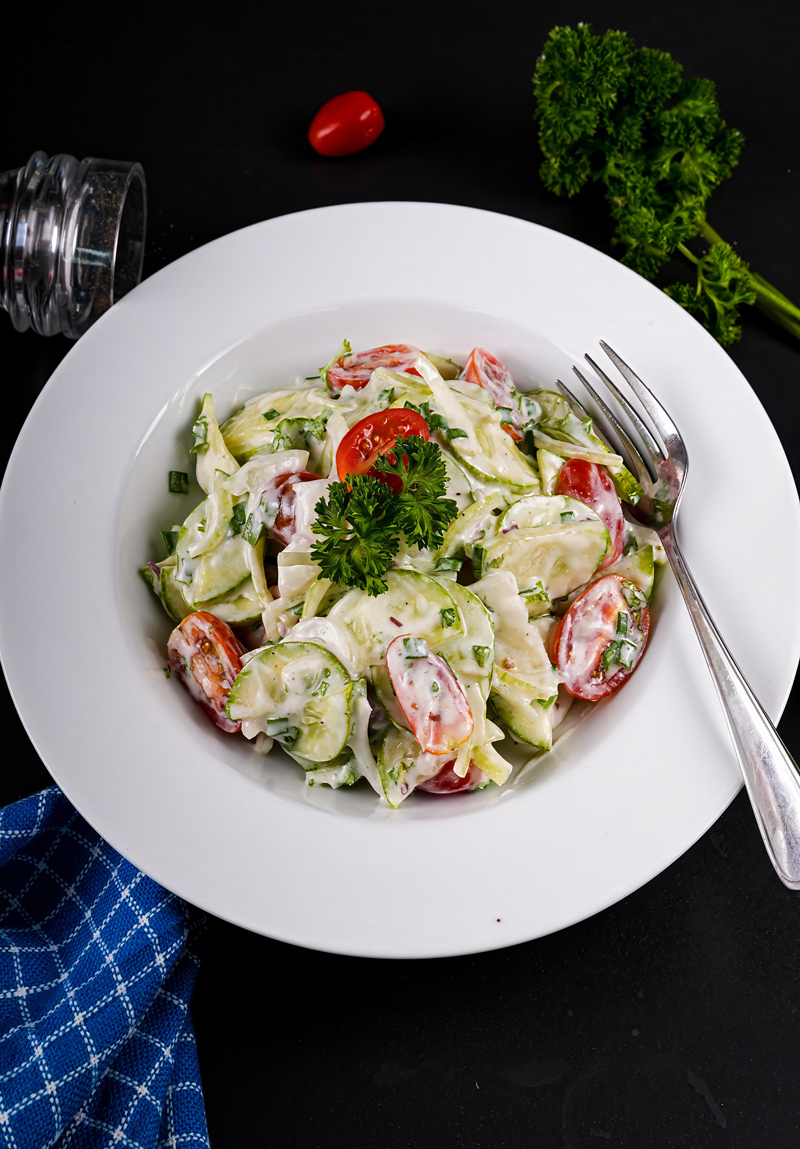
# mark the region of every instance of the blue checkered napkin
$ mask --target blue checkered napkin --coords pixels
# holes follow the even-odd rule
[[[55,786],[0,811],[0,1149],[133,1147],[147,1149],[209,1146],[189,1004],[198,968],[197,940],[205,925],[202,916],[128,863],[86,823]]]

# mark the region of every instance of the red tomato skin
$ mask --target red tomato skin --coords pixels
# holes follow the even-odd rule
[[[624,547],[626,529],[620,500],[605,467],[578,459],[569,459],[560,470],[557,488],[557,494],[574,498],[585,503],[598,514],[608,529],[612,544],[611,549],[599,566],[600,570],[606,569],[621,557]]]
[[[466,775],[462,779],[455,774],[453,767],[456,760],[453,758],[442,767],[437,774],[417,785],[416,789],[437,795],[458,793],[468,791],[487,780],[483,771],[471,761]]]
[[[279,500],[279,507],[273,527],[268,532],[271,537],[285,546],[291,542],[295,529],[295,486],[300,483],[319,480],[320,476],[306,471],[284,473],[275,477],[270,484]]]
[[[311,145],[318,154],[328,157],[339,157],[356,153],[366,148],[378,138],[385,126],[384,116],[379,105],[367,92],[354,90],[335,96],[320,108],[309,127],[308,138]]]
[[[390,643],[386,655],[386,664],[395,694],[413,735],[423,750],[433,755],[450,754],[468,739],[474,728],[473,716],[463,688],[443,658],[431,652],[424,658],[409,659],[405,657],[403,642],[412,636],[406,635],[399,636]],[[425,671],[433,678],[438,688],[435,694],[424,689],[426,682]]]
[[[359,390],[368,383],[372,373],[378,366],[393,370],[402,371],[419,376],[414,364],[421,353],[418,349],[408,345],[398,345],[386,345],[341,357],[328,371],[327,384],[330,391],[336,393],[340,391],[347,385]]]
[[[464,379],[485,389],[497,406],[511,408],[516,423],[516,408],[511,389],[514,385],[513,377],[507,367],[497,358],[483,348],[478,347],[472,350],[465,365],[464,372]]]
[[[391,408],[367,416],[354,425],[343,438],[337,451],[336,466],[339,479],[344,482],[350,474],[373,476],[385,482],[397,491],[402,485],[396,476],[387,475],[376,470],[374,465],[378,456],[385,454],[394,459],[392,449],[399,434],[404,437],[415,436],[429,440],[429,430],[423,417],[416,412],[406,409]]]
[[[616,575],[607,575],[590,584],[571,606],[560,622],[553,639],[553,657],[566,690],[575,697],[595,701],[614,693],[628,680],[640,663],[647,643],[650,622],[649,610],[646,606],[641,609],[642,643],[630,670],[622,666],[608,678],[597,673],[603,651],[616,636],[616,624],[619,611],[631,612],[622,594],[622,584],[627,581]],[[585,633],[578,635],[585,647],[584,656],[578,662],[574,648],[575,633],[580,627]]]
[[[227,733],[234,733],[240,731],[241,723],[233,721],[226,716],[225,709],[233,683],[241,668],[241,658],[245,653],[245,649],[228,625],[210,613],[201,611],[188,615],[173,631],[167,643],[168,660],[172,670],[201,709],[214,724]]]

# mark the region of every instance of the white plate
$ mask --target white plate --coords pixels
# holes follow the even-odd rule
[[[15,448],[0,496],[0,652],[14,698],[30,736],[50,770],[78,809],[120,852],[165,886],[214,914],[276,938],[337,953],[390,957],[453,955],[504,946],[555,931],[606,907],[650,879],[688,848],[721,813],[741,783],[707,671],[670,575],[660,585],[648,655],[630,683],[571,732],[524,785],[450,798],[415,796],[397,813],[381,809],[367,787],[335,792],[303,787],[299,769],[258,759],[243,741],[216,733],[177,683],[163,675],[168,622],[136,569],[160,551],[158,529],[184,517],[190,503],[166,492],[168,469],[190,470],[186,436],[202,392],[211,390],[223,415],[254,393],[316,369],[346,335],[356,348],[403,340],[456,358],[483,344],[505,359],[521,383],[551,384],[604,337],[654,386],[685,435],[692,464],[680,527],[686,554],[722,632],[773,719],[778,718],[792,683],[800,647],[800,516],[790,469],[764,411],[731,360],[695,322],[660,291],[607,257],[555,232],[515,219],[446,204],[380,203],[327,208],[275,219],[222,238],[167,267],[123,300],[73,348],[37,400]],[[780,586],[780,625],[772,613]]]

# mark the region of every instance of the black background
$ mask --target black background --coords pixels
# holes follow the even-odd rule
[[[742,792],[712,830],[665,873],[627,900],[560,934],[503,951],[448,960],[379,962],[307,952],[211,919],[193,1007],[212,1143],[218,1149],[258,1146],[529,1146],[571,1149],[796,1146],[799,1132],[798,1047],[800,896],[781,887],[765,856]],[[436,0],[398,5],[344,4],[318,12],[303,5],[250,9],[237,5],[129,6],[123,22],[100,9],[27,8],[30,55],[7,47],[0,169],[23,164],[33,149],[140,160],[146,171],[151,209],[145,275],[213,238],[267,217],[326,204],[377,199],[425,199],[467,204],[534,220],[609,251],[605,210],[589,199],[558,201],[540,187],[530,76],[550,26],[587,19],[597,31],[621,27],[643,43],[669,51],[692,73],[716,79],[724,116],[747,137],[740,166],[710,206],[712,224],[790,297],[798,301],[798,7],[773,0],[745,6],[672,0],[656,4],[559,0],[547,6],[499,1],[477,8]],[[730,351],[772,417],[796,474],[800,461],[800,345],[751,310],[742,343]],[[33,400],[71,344],[16,331],[0,314],[3,464]],[[315,156],[305,139],[308,123],[326,98],[352,88],[365,88],[382,104],[388,126],[376,144],[360,155],[332,161]],[[50,782],[4,692],[1,801],[14,800]],[[746,608],[780,619],[781,580]],[[800,751],[796,687],[780,727],[785,740]],[[742,444],[742,482],[756,481]]]

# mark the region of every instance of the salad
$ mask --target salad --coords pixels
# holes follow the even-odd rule
[[[502,752],[504,740],[546,752],[575,698],[594,702],[618,690],[633,674],[646,648],[655,565],[666,560],[658,536],[626,515],[642,491],[622,461],[557,391],[518,390],[508,368],[487,350],[476,347],[462,365],[407,345],[388,345],[354,354],[346,341],[320,373],[255,397],[220,425],[211,395],[205,395],[191,433],[197,480],[206,496],[183,523],[162,532],[167,555],[142,570],[176,626],[167,643],[169,668],[215,725],[227,734],[244,735],[264,755],[278,742],[304,771],[307,785],[349,786],[362,778],[394,809],[414,790],[451,794],[506,783],[512,769]],[[186,493],[189,475],[170,471],[170,490]]]

